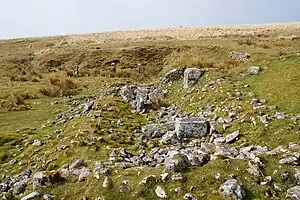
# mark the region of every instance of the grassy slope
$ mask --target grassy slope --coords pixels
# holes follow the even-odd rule
[[[105,62],[116,57],[123,59],[125,68],[142,60],[147,61],[146,68],[147,77],[143,81],[152,81],[170,69],[185,65],[211,67],[218,69],[208,72],[208,77],[215,78],[224,76],[232,82],[222,84],[224,91],[231,91],[235,89],[232,83],[249,84],[250,88],[241,89],[244,93],[245,100],[252,100],[246,95],[248,91],[253,91],[257,97],[267,99],[268,105],[278,105],[281,111],[296,114],[300,113],[299,101],[300,89],[299,69],[300,65],[300,58],[296,56],[300,45],[300,41],[278,40],[271,36],[266,38],[254,38],[252,45],[239,45],[235,38],[219,39],[201,39],[193,41],[139,42],[135,43],[112,45],[100,45],[87,42],[80,45],[70,43],[66,45],[62,44],[63,39],[59,38],[37,39],[3,42],[0,47],[2,66],[0,70],[5,74],[15,73],[16,67],[26,68],[37,71],[45,77],[38,83],[26,82],[10,82],[7,77],[2,77],[0,84],[0,98],[4,100],[12,92],[26,91],[38,94],[38,90],[47,83],[47,77],[62,73],[67,68],[72,67],[72,62],[78,59],[82,62],[83,69],[91,73],[95,69],[106,69]],[[93,166],[93,161],[107,159],[107,153],[104,147],[127,146],[130,150],[135,151],[134,145],[112,141],[104,135],[105,144],[101,143],[97,144],[100,148],[96,150],[94,146],[79,146],[73,145],[63,153],[54,151],[57,145],[68,144],[70,140],[74,139],[79,136],[86,140],[99,134],[92,132],[93,120],[85,118],[73,121],[65,127],[56,127],[65,129],[67,133],[60,139],[53,134],[55,129],[51,128],[40,129],[47,119],[55,119],[56,114],[68,106],[63,101],[53,107],[48,104],[56,100],[39,95],[38,99],[28,100],[34,110],[17,112],[6,112],[0,114],[0,153],[1,162],[5,163],[12,159],[14,154],[25,153],[25,159],[35,154],[34,149],[23,144],[36,138],[44,140],[45,136],[49,135],[48,142],[37,155],[42,156],[48,150],[54,152],[49,159],[58,159],[49,165],[47,169],[57,169],[61,164],[66,163],[78,158],[85,158],[90,161],[89,166]],[[167,189],[173,189],[180,186],[188,193],[191,185],[198,186],[192,193],[204,199],[220,199],[217,189],[226,176],[235,173],[247,191],[248,199],[262,199],[265,188],[256,184],[257,180],[246,172],[245,161],[236,160],[232,161],[218,160],[199,168],[192,168],[184,173],[189,177],[187,183],[159,183]],[[155,187],[141,188],[137,185],[146,175],[153,174],[160,175],[161,169],[149,169],[142,170],[142,175],[137,176],[137,172],[125,172],[121,170],[118,174],[114,173],[111,178],[114,185],[112,189],[108,191],[102,189],[102,182],[91,178],[83,183],[69,183],[42,190],[43,193],[54,193],[67,199],[81,199],[83,195],[92,198],[99,196],[104,196],[108,199],[156,199],[154,192]],[[268,128],[261,125],[254,127],[242,124],[236,124],[224,134],[229,133],[237,128],[241,130],[243,137],[236,145],[245,142],[249,144],[267,145],[274,147],[287,144],[292,141],[300,141],[298,130],[287,130],[290,121],[272,122]],[[170,101],[182,106],[183,110],[195,111],[213,101],[217,104],[227,98],[224,94],[208,91],[201,101],[197,100],[204,94],[192,93],[186,97],[193,97],[192,102],[180,100],[187,91],[177,91],[183,86],[181,81],[167,87],[170,91],[169,95]],[[109,112],[104,112],[105,120],[103,127],[109,129],[109,120],[121,119],[130,125],[119,130],[125,138],[130,135],[133,128],[145,122],[145,117],[131,114],[128,105],[114,98],[107,97],[98,103],[108,103],[115,107],[115,111]],[[96,73],[91,77],[83,77],[78,80],[86,88],[80,92],[86,94],[95,94],[108,83],[141,81],[136,79],[132,75],[128,78],[105,78]],[[230,63],[227,52],[233,50],[248,51],[251,55],[251,59],[246,63]],[[258,65],[265,67],[260,75],[242,79],[237,75],[241,72],[245,72],[249,64]],[[139,197],[116,192],[120,183],[123,179],[129,179],[134,191],[139,191]],[[47,73],[47,63],[50,59],[59,60],[67,59],[62,66],[58,67],[61,71],[51,74]],[[265,157],[267,175],[271,175],[276,168],[277,159]],[[8,174],[23,170],[27,167],[12,167],[6,165],[0,170],[0,174]],[[169,199],[179,199],[183,198],[174,193],[168,192]],[[28,59],[29,54],[35,55],[34,61],[28,62],[19,60]],[[245,113],[253,113],[248,104],[244,102]],[[214,177],[216,172],[222,173],[221,180],[216,181]],[[17,143],[26,148],[20,151],[13,147]],[[207,82],[204,78],[196,87],[202,88]],[[278,55],[287,53],[287,59],[281,60]],[[18,129],[25,129],[23,134],[13,132]],[[289,167],[284,166],[278,170],[293,170]],[[280,172],[275,177],[276,181],[280,182]],[[144,48],[153,50],[139,54]],[[31,131],[26,129],[35,127],[38,131]],[[163,64],[164,68],[157,70],[157,66]],[[81,134],[76,130],[84,130],[86,134]],[[168,52],[161,58],[162,52]],[[100,64],[94,57],[100,58]],[[87,57],[81,56],[87,52]],[[154,53],[157,48],[158,56]],[[290,185],[286,184],[285,189]],[[126,49],[124,53],[121,49]],[[283,192],[280,197],[283,198]]]

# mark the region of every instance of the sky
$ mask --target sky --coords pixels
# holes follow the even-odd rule
[[[239,24],[256,24],[271,23],[294,22],[300,22],[300,0],[0,0],[0,39],[57,35],[74,34],[121,30],[144,29],[178,27]]]

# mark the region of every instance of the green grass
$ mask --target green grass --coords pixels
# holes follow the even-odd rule
[[[298,57],[287,58],[287,59],[283,61],[277,60],[273,61],[266,65],[267,69],[263,70],[263,72],[258,76],[252,76],[245,81],[250,84],[250,90],[254,91],[254,92],[258,97],[267,99],[269,104],[276,105],[283,111],[296,114],[300,112],[300,97],[300,58]]]
[[[157,82],[159,77],[171,69],[181,67],[185,65],[212,69],[194,87],[195,91],[183,90],[183,80],[178,81],[170,85],[162,85],[168,91],[167,98],[168,102],[176,104],[180,110],[197,113],[206,106],[211,104],[229,106],[235,101],[235,97],[228,97],[227,92],[234,93],[235,88],[242,92],[242,101],[237,104],[241,106],[240,115],[245,115],[246,122],[241,123],[234,120],[230,129],[221,132],[225,135],[239,129],[242,137],[231,146],[248,145],[267,145],[272,148],[294,141],[300,141],[298,129],[288,130],[291,121],[287,119],[270,122],[268,128],[259,123],[255,127],[249,123],[249,117],[258,115],[249,103],[252,98],[247,95],[252,90],[258,98],[267,100],[267,105],[278,105],[280,111],[295,114],[300,114],[300,58],[294,55],[299,51],[299,41],[281,41],[272,36],[265,38],[254,38],[254,43],[238,44],[237,38],[206,38],[190,41],[165,41],[122,43],[113,45],[107,44],[100,45],[88,40],[82,44],[72,43],[61,45],[62,38],[55,38],[8,41],[1,44],[0,89],[0,100],[6,100],[11,93],[25,93],[34,94],[39,98],[25,101],[33,108],[27,111],[8,112],[0,107],[0,174],[15,174],[28,168],[28,166],[2,165],[12,159],[21,160],[32,160],[34,156],[39,156],[43,161],[34,161],[39,167],[45,159],[54,160],[43,169],[39,168],[33,170],[57,170],[62,164],[70,163],[79,158],[87,160],[89,169],[93,169],[95,161],[107,160],[111,149],[124,147],[131,152],[138,153],[142,150],[150,151],[151,144],[143,150],[127,138],[133,134],[136,128],[145,124],[147,116],[132,113],[130,104],[123,102],[117,97],[111,97],[109,93],[114,87],[126,84],[139,84]],[[243,160],[215,160],[202,167],[193,167],[186,170],[183,174],[188,177],[187,182],[177,182],[157,183],[165,188],[169,199],[182,199],[183,195],[174,194],[173,189],[181,186],[185,192],[190,192],[199,199],[223,199],[218,192],[218,188],[230,174],[235,174],[247,194],[247,199],[265,199],[264,193],[271,186],[260,186],[257,178],[246,172],[247,162]],[[156,186],[142,187],[137,184],[145,177],[153,174],[159,176],[163,167],[142,169],[140,175],[136,172],[120,170],[114,170],[111,176],[113,187],[108,190],[102,189],[102,181],[89,177],[85,183],[69,182],[42,189],[41,194],[52,193],[57,195],[57,199],[81,199],[85,196],[91,199],[101,196],[107,199],[130,199],[153,200],[157,198],[154,192]],[[77,118],[65,125],[41,128],[48,120],[54,120],[57,114],[68,109],[68,105],[60,101],[64,98],[49,98],[39,93],[40,89],[46,86],[50,77],[59,76],[66,76],[66,72],[80,60],[80,73],[84,74],[75,81],[81,85],[78,95],[96,95],[99,108],[95,112],[101,110],[102,122],[100,123],[95,119],[87,117]],[[281,182],[280,173],[285,170],[293,171],[293,167],[287,166],[278,167],[279,157],[267,157],[262,158],[266,165],[265,174],[270,175],[284,187],[278,198],[283,199],[287,188],[292,186],[291,182],[285,183]],[[19,70],[35,71],[43,76],[38,83],[10,81],[9,75]],[[251,54],[250,60],[245,63],[229,61],[228,52],[233,51],[245,51]],[[113,59],[119,59],[123,62],[118,69],[118,77],[111,78],[104,75],[108,68],[107,63]],[[202,92],[202,88],[211,81],[224,76],[228,81],[219,85],[223,89],[212,90],[207,87],[207,92]],[[260,65],[263,69],[259,75],[242,78],[239,73],[246,73],[248,65]],[[144,63],[145,73],[144,78],[136,78],[134,70],[128,69],[140,62]],[[125,195],[118,192],[121,181],[128,179],[133,191]],[[115,140],[108,137],[108,132],[111,128],[120,134],[119,139]],[[34,139],[39,139],[46,143],[40,147],[33,147],[31,144]],[[67,150],[60,152],[56,151],[57,145],[70,145]],[[50,59],[63,64],[60,66],[51,66]],[[125,126],[118,127],[114,124],[119,118]],[[53,132],[58,129],[63,129],[64,133],[58,135]],[[155,118],[158,113],[154,111],[148,115]],[[214,179],[217,172],[221,174],[220,180]],[[218,116],[225,116],[224,111],[217,111]],[[288,59],[280,60],[279,56],[284,54]],[[61,103],[50,106],[55,100]],[[22,133],[15,133],[17,129],[25,131]],[[190,186],[196,186],[195,190],[190,191]],[[243,84],[249,84],[250,88],[244,88]],[[272,175],[274,170],[278,170],[278,174]],[[51,152],[49,156],[45,157],[47,151]],[[20,153],[24,153],[24,158],[20,158]],[[270,115],[275,113],[265,111]],[[101,138],[98,142],[95,138]]]

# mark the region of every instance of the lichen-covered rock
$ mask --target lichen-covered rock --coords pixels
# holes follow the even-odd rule
[[[185,68],[184,75],[184,88],[187,88],[196,83],[197,83],[200,78],[204,75],[204,71],[200,69],[196,68],[187,68],[186,70]]]
[[[175,131],[179,140],[184,140],[182,141],[192,138],[196,138],[205,137],[209,131],[210,125],[209,127],[209,123],[201,118],[200,118],[194,117],[196,118],[177,118],[175,121]]]
[[[164,171],[167,172],[182,172],[182,170],[191,165],[186,155],[183,154],[177,151],[173,150],[174,151],[169,151],[166,158],[165,157],[164,167]]]
[[[236,200],[240,200],[244,199],[245,195],[246,195],[245,192],[238,183],[237,180],[233,179],[230,179],[225,182],[220,186],[219,191],[222,195],[226,197],[230,197]]]
[[[258,66],[251,66],[249,67],[248,68],[248,74],[253,75],[257,75],[259,73],[260,69],[260,67]]]
[[[126,101],[132,101],[130,100],[134,99],[135,95],[134,94],[134,89],[135,91],[136,87],[132,86],[125,85],[127,86],[123,86],[120,91],[121,98]]]

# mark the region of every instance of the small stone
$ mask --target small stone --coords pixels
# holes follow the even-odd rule
[[[109,178],[107,177],[105,177],[105,178],[102,185],[104,187],[102,188],[107,188],[107,189],[111,187],[111,182]]]
[[[183,187],[178,187],[173,190],[178,194],[183,194],[184,192],[182,188]]]
[[[279,119],[277,120],[285,119],[285,117],[286,117],[284,113],[277,112],[274,116],[274,118]]]
[[[221,175],[220,173],[216,173],[215,177],[218,181],[220,179]]]
[[[54,200],[56,196],[56,195],[49,194],[45,194],[44,196],[43,194],[43,200]]]
[[[17,161],[18,160],[11,160],[7,163],[10,165],[14,165]]]
[[[69,168],[70,169],[78,168],[85,165],[85,164],[84,160],[79,159],[77,160],[70,165]]]
[[[161,186],[157,186],[156,190],[155,188],[155,192],[157,196],[157,197],[162,198],[167,198],[166,192],[164,190]]]
[[[183,199],[188,200],[197,200],[197,198],[195,198],[192,194],[188,193],[186,193],[183,198]]]
[[[30,200],[38,198],[40,194],[37,192],[33,192],[31,193],[26,196],[20,199],[23,200]]]
[[[272,179],[272,177],[271,176],[267,176],[263,179],[265,180],[259,184],[264,185],[266,185],[270,183],[271,183]]]
[[[41,146],[42,144],[42,142],[40,140],[36,139],[35,139],[32,145],[35,146]]]
[[[122,182],[119,189],[120,189],[120,192],[125,193],[130,192],[130,190],[129,181],[127,180],[126,180],[122,181]]]
[[[279,164],[283,164],[296,165],[294,166],[298,165],[298,159],[296,157],[292,156],[290,157],[284,158],[279,161]]]
[[[166,182],[168,177],[169,177],[169,173],[165,173],[161,174],[161,180],[164,182]]]

